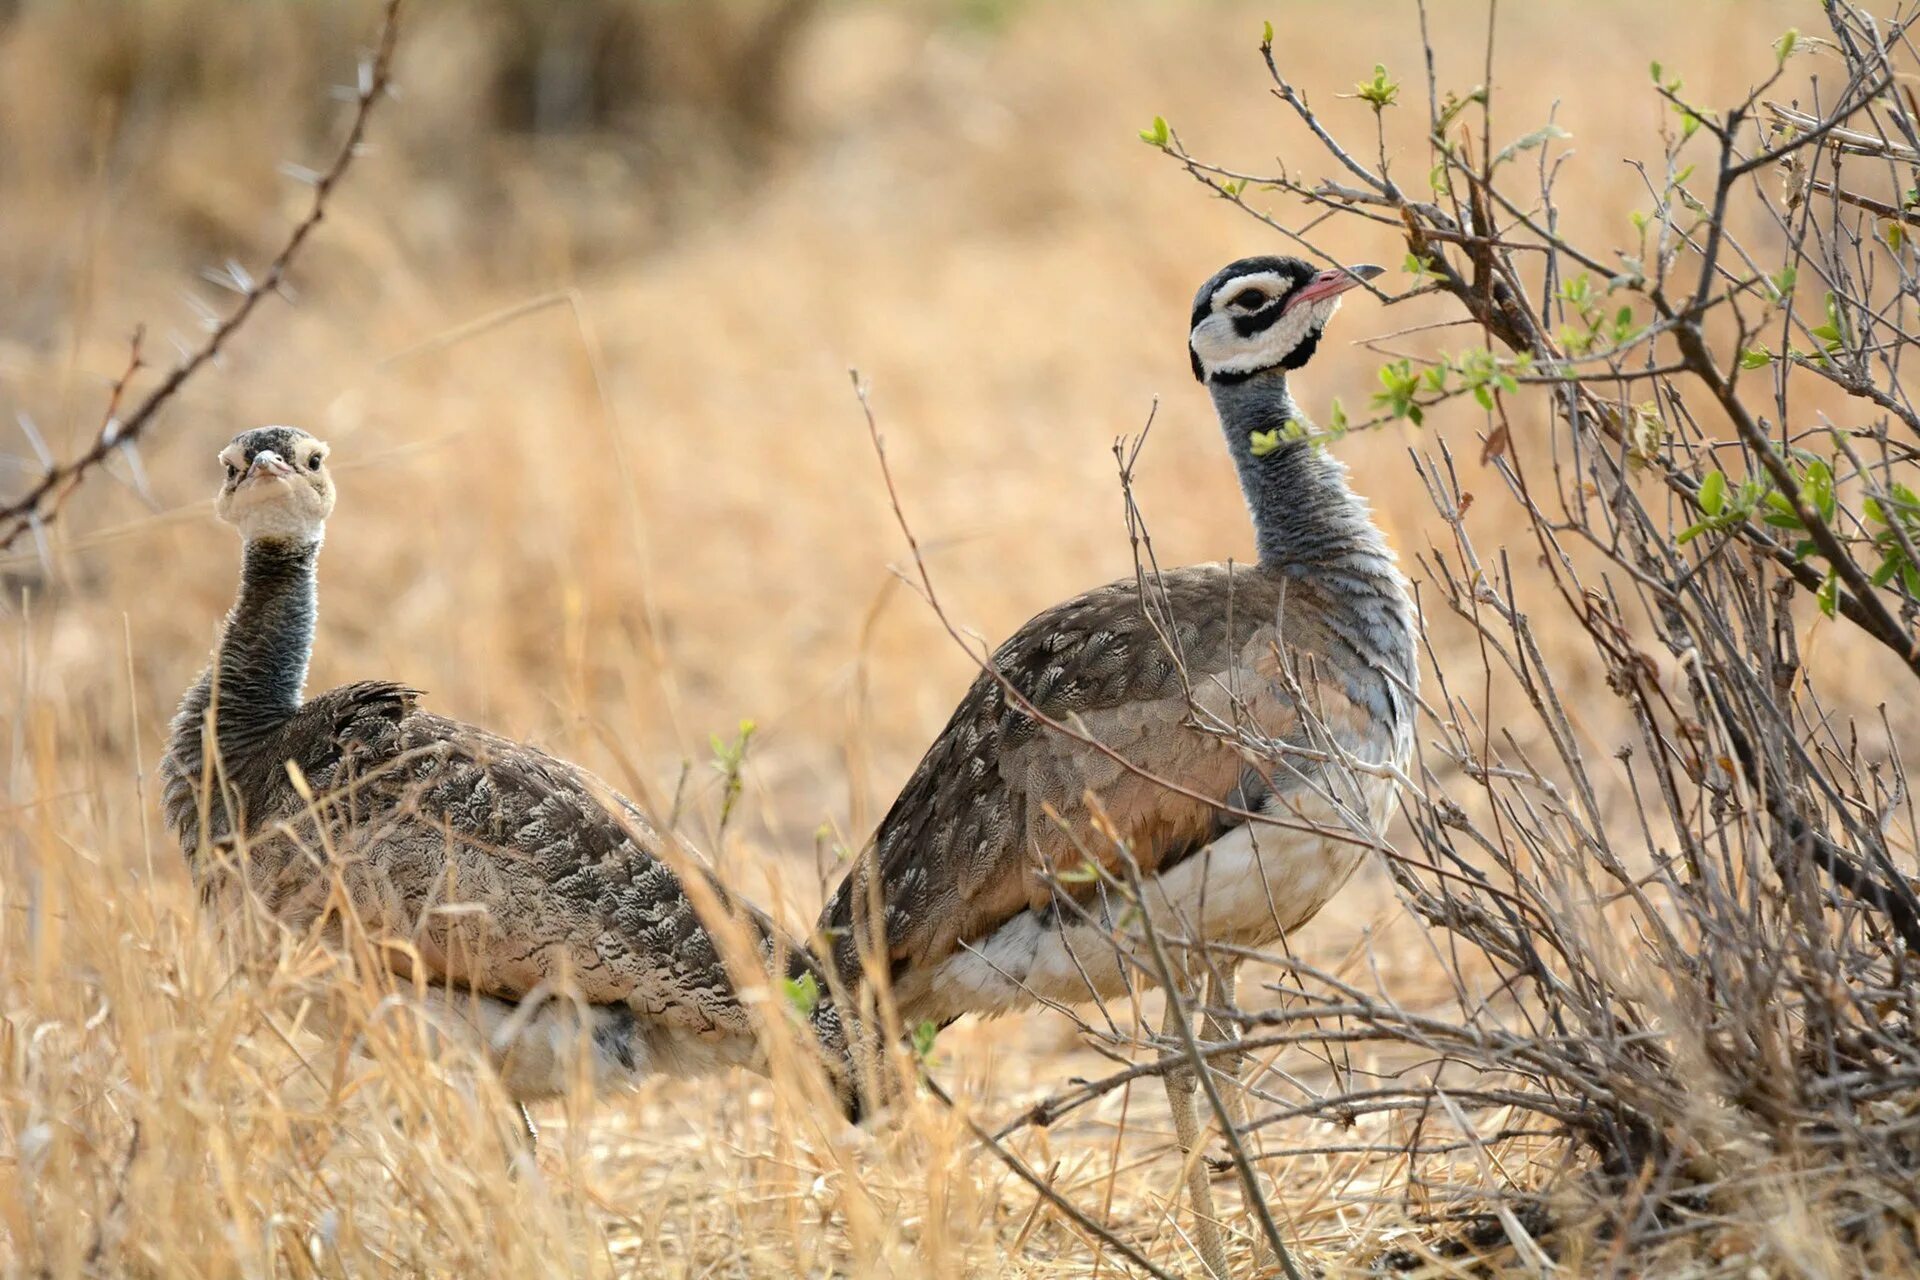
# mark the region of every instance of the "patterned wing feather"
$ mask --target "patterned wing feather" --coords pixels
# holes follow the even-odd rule
[[[1256,808],[1266,785],[1235,747],[1194,726],[1195,711],[1284,739],[1297,729],[1297,715],[1273,682],[1282,584],[1259,570],[1204,564],[1166,574],[1148,592],[1152,622],[1133,580],[1117,582],[1041,613],[1006,642],[971,687],[901,793],[820,921],[844,980],[858,981],[861,949],[879,938],[895,976],[931,967],[1026,909],[1044,907],[1056,891],[1050,875],[1093,859],[1111,867],[1119,861],[1113,843],[1097,834],[1089,793],[1147,873],[1167,868],[1240,821],[1229,810]],[[1010,684],[1044,716],[1093,738],[1127,763],[1043,724],[1006,695]]]

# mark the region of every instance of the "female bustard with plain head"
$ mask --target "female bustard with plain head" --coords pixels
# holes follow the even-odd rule
[[[386,681],[362,681],[302,700],[316,617],[316,560],[335,497],[324,444],[296,428],[266,427],[240,434],[219,456],[225,475],[215,509],[245,540],[241,584],[211,664],[181,701],[166,767],[166,813],[209,901],[248,896],[296,934],[326,919],[337,880],[360,923],[377,939],[411,944],[375,949],[402,977],[422,965],[430,1002],[481,1035],[510,1096],[522,1103],[562,1093],[578,1072],[595,1085],[763,1063],[763,1050],[722,959],[723,946],[662,854],[662,840],[636,807],[587,772],[542,752],[420,709],[417,691]],[[710,902],[740,921],[761,962],[796,980],[814,969],[809,952],[779,936],[771,921],[702,873]],[[845,1034],[834,1006],[823,999],[808,1014],[843,1093],[850,1091]]]
[[[1199,289],[1189,330],[1193,371],[1210,390],[1253,518],[1259,557],[1254,567],[1207,564],[1147,575],[1146,599],[1134,578],[1110,584],[1042,612],[1000,647],[935,740],[820,921],[846,987],[883,975],[906,1026],[1009,1011],[1036,1001],[1070,1003],[1115,996],[1154,975],[1126,909],[1087,877],[1057,878],[1094,857],[1118,874],[1121,845],[1137,860],[1154,918],[1169,935],[1258,947],[1307,922],[1350,877],[1396,801],[1386,770],[1343,769],[1335,760],[1402,765],[1411,754],[1417,672],[1413,615],[1404,580],[1364,503],[1347,489],[1344,467],[1297,431],[1287,374],[1307,363],[1343,293],[1381,270],[1365,266],[1317,272],[1299,259],[1264,257],[1233,262]],[[1204,1259],[1218,1273],[1226,1265],[1204,1173],[1194,1160],[1189,1179]],[[1234,962],[1219,955],[1187,959],[1185,974],[1209,976],[1208,1007],[1231,1005]],[[1168,1077],[1180,1146],[1190,1152],[1198,1136],[1191,1076]],[[1125,765],[1075,735],[1093,737]],[[1231,1034],[1209,1019],[1209,1039]]]

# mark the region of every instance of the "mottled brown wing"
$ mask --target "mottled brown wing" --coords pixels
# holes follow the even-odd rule
[[[746,1027],[716,940],[679,875],[661,855],[658,835],[636,807],[583,770],[525,746],[414,708],[411,699],[380,698],[350,685],[309,702],[288,732],[310,737],[324,725],[332,748],[307,768],[313,794],[324,796],[323,807],[357,914],[375,933],[408,941],[431,978],[510,1000],[562,979],[591,1003],[631,1003],[639,1012],[699,1030]],[[785,944],[765,914],[731,898],[702,869],[699,873],[721,906],[741,917],[764,960],[783,947],[790,973],[804,971],[805,952]],[[403,953],[391,957],[396,969],[409,967]],[[301,913],[279,902],[282,918]]]
[[[1101,588],[1038,615],[995,652],[994,669],[1048,719],[1075,726],[1132,764],[1208,800],[1190,798],[1043,724],[1010,701],[1001,680],[982,672],[921,762],[820,919],[844,981],[858,981],[861,950],[881,939],[896,979],[910,969],[929,967],[1030,907],[1044,906],[1056,891],[1050,872],[1078,867],[1089,855],[1112,867],[1118,860],[1112,842],[1097,836],[1085,797],[1090,791],[1147,872],[1171,865],[1240,821],[1221,806],[1248,809],[1259,803],[1266,784],[1234,747],[1191,726],[1195,705],[1231,724],[1237,714],[1272,738],[1293,734],[1298,718],[1274,682],[1282,583],[1257,569],[1204,564],[1167,573],[1148,590],[1152,622],[1131,579]],[[877,920],[869,910],[875,900],[885,906]]]

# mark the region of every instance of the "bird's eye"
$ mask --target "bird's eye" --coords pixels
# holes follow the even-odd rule
[[[322,465],[323,455],[317,451],[310,455],[308,463],[308,467],[310,471],[318,471]]]
[[[238,477],[239,471],[238,467],[234,464],[228,463],[225,468],[226,472],[226,478],[230,481]]]
[[[1242,291],[1228,302],[1230,307],[1247,311],[1255,311],[1268,304],[1269,296],[1260,288],[1249,288]]]

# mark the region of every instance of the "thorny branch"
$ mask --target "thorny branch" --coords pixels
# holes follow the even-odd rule
[[[211,329],[203,342],[170,370],[166,377],[123,416],[120,411],[125,390],[142,365],[140,332],[134,335],[129,366],[112,388],[100,426],[90,447],[65,462],[48,462],[42,476],[20,496],[0,507],[0,552],[8,548],[31,529],[38,534],[57,517],[74,488],[118,451],[133,448],[161,411],[204,366],[216,359],[264,298],[281,290],[292,264],[313,231],[323,222],[329,198],[362,149],[366,131],[376,105],[388,93],[402,0],[387,0],[374,51],[361,65],[353,99],[354,108],[348,130],[330,165],[312,179],[312,194],[306,214],[295,224],[265,271],[256,277],[236,263],[228,266],[221,280],[238,294],[238,301]]]

